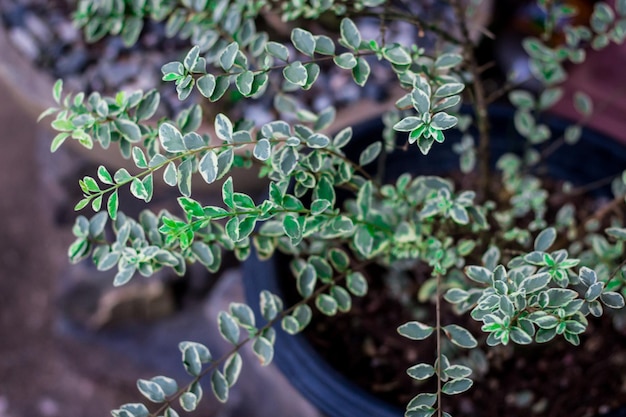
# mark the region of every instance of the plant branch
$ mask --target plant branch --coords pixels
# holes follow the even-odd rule
[[[442,285],[441,278],[441,274],[437,272],[436,277],[436,337],[437,359],[436,376],[437,374],[437,413],[438,417],[442,417],[442,371],[441,367],[442,359],[442,349],[441,334],[442,330],[441,321],[441,289]]]
[[[481,79],[480,69],[474,51],[474,45],[471,39],[465,16],[465,9],[460,0],[452,0],[451,3],[454,8],[460,26],[463,39],[462,47],[468,67],[472,75],[473,105],[475,111],[479,134],[478,157],[479,163],[478,169],[479,171],[478,188],[477,193],[479,199],[487,199],[488,188],[490,177],[490,151],[489,124],[484,86]]]
[[[213,361],[208,367],[203,370],[188,383],[174,394],[166,399],[166,401],[155,411],[149,414],[148,417],[156,417],[161,415],[181,396],[191,388],[191,386],[198,382],[204,377],[216,369],[219,365],[227,360],[231,356],[236,353],[244,346],[255,339],[265,331],[281,321],[285,317],[292,313],[299,306],[307,304],[326,291],[330,288],[343,280],[347,277],[348,272],[345,272],[334,278],[332,282],[327,283],[321,286],[310,295],[280,313],[273,319],[268,321],[263,327],[259,328],[254,336],[248,336],[236,345],[229,351],[216,360]],[[352,269],[362,269],[368,266],[373,261],[364,261]]]

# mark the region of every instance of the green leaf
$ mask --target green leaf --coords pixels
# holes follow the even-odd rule
[[[273,320],[283,308],[281,299],[275,295],[266,290],[262,290],[260,294],[260,310],[263,317],[268,321]]]
[[[418,364],[411,367],[406,370],[407,374],[412,378],[418,380],[424,380],[430,378],[436,372],[433,366],[429,364],[421,363],[423,364]]]
[[[307,56],[312,57],[314,54],[316,42],[314,36],[309,32],[303,29],[299,28],[295,28],[291,34],[291,40],[295,48]]]
[[[191,49],[187,54],[183,62],[185,69],[190,72],[193,70],[197,63],[198,62],[200,49],[197,45],[196,45],[191,48]]]
[[[120,415],[120,417],[149,417],[149,411],[145,405],[140,403],[131,403],[122,405],[120,409],[130,413],[130,415]]]
[[[410,96],[412,104],[419,114],[422,115],[429,113],[431,104],[429,95],[424,91],[418,88],[414,88],[412,91]]]
[[[574,106],[578,112],[579,112],[583,115],[588,116],[593,112],[593,103],[589,95],[581,91],[579,91],[574,94]]]
[[[467,378],[457,378],[459,379],[454,379],[446,383],[442,388],[442,393],[449,395],[453,395],[461,393],[467,391],[473,385],[473,381]]]
[[[281,321],[281,326],[283,330],[287,333],[291,335],[294,335],[301,331],[300,326],[300,325],[297,319],[291,316],[285,316]]]
[[[163,177],[164,181],[167,185],[174,186],[177,184],[177,170],[175,165],[174,162],[169,162],[166,167],[166,168],[163,173]]]
[[[341,54],[334,57],[333,60],[335,64],[339,67],[343,69],[350,69],[354,68],[357,64],[357,60],[353,54],[349,52],[346,52]]]
[[[125,139],[132,143],[136,143],[141,141],[142,137],[141,132],[139,126],[135,123],[129,120],[123,119],[118,119],[113,122],[116,128]]]
[[[136,178],[132,180],[130,188],[131,193],[137,198],[145,201],[148,197],[148,193],[142,181],[137,178]]]
[[[247,97],[251,95],[255,76],[252,71],[244,71],[237,76],[235,82],[237,88],[242,95]]]
[[[463,59],[461,55],[456,53],[446,53],[439,56],[436,60],[434,65],[438,69],[448,69],[456,66],[461,63]]]
[[[456,345],[463,348],[473,348],[477,346],[477,341],[470,332],[466,329],[458,325],[452,324],[443,327],[443,330],[446,336]]]
[[[205,266],[211,266],[214,262],[214,257],[213,253],[208,245],[202,242],[194,241],[191,247],[192,252],[195,256],[198,261]]]
[[[229,118],[225,114],[219,113],[215,119],[214,125],[217,136],[222,140],[228,142],[232,142],[233,138],[233,127],[232,123]]]
[[[510,332],[510,339],[514,342],[518,344],[523,345],[530,344],[532,341],[532,337],[525,331],[521,328],[516,326],[512,326]]]
[[[415,129],[423,124],[422,119],[418,117],[412,116],[408,116],[396,123],[393,127],[394,130],[399,131],[405,132],[409,132]]]
[[[535,240],[534,245],[534,250],[543,252],[549,249],[556,240],[556,230],[552,227],[545,229],[539,233]]]
[[[234,303],[234,302],[229,305],[230,312],[236,320],[242,327],[250,329],[255,329],[255,318],[254,314],[252,310],[248,305],[241,303]]]
[[[234,385],[238,379],[241,372],[242,366],[242,359],[239,353],[236,352],[228,357],[224,365],[224,375],[230,387]]]
[[[219,62],[221,66],[225,71],[229,71],[232,67],[235,61],[236,56],[239,49],[237,42],[231,42],[228,46],[223,49],[219,56]]]
[[[198,89],[203,96],[207,98],[211,98],[215,90],[216,84],[216,80],[214,74],[206,74],[201,77],[197,80],[196,85]]]
[[[173,153],[182,152],[186,151],[186,149],[183,141],[183,137],[180,131],[176,127],[169,123],[162,123],[159,128],[159,139],[161,144],[166,151]]]
[[[604,282],[600,281],[596,282],[590,286],[589,287],[586,292],[585,291],[584,297],[586,301],[591,302],[597,299],[601,294],[604,287]]]
[[[548,302],[547,307],[554,308],[558,308],[562,307],[571,301],[575,299],[579,294],[575,291],[570,289],[558,288],[551,288],[546,291],[548,298]]]
[[[185,345],[183,343],[179,344],[179,348],[181,348],[183,365],[188,373],[193,376],[198,376],[202,370],[202,363],[200,351],[193,345]]]
[[[227,402],[229,394],[229,388],[228,383],[226,379],[222,373],[217,370],[215,370],[211,376],[211,387],[214,394],[217,399],[222,403]]]
[[[151,381],[159,385],[167,397],[174,395],[178,390],[178,386],[177,382],[173,379],[168,377],[162,376],[158,376],[151,378]]]
[[[359,165],[363,166],[368,164],[374,161],[379,155],[382,150],[382,142],[378,141],[371,144],[360,154],[359,161]]]
[[[451,128],[455,126],[458,122],[457,117],[448,114],[444,112],[440,112],[433,115],[430,127],[440,130],[446,130]]]
[[[347,282],[346,280],[347,287],[350,292],[356,296],[362,297],[367,294],[368,288],[368,284],[366,280],[361,272],[356,271],[350,273],[347,277]]]
[[[59,148],[70,135],[70,133],[66,132],[61,132],[56,135],[53,139],[50,148],[50,150],[53,154]]]
[[[347,290],[342,287],[336,285],[331,288],[330,293],[330,297],[334,298],[337,304],[337,309],[342,312],[347,312],[351,310],[352,302],[350,294]]]
[[[215,153],[210,149],[202,158],[199,163],[198,169],[203,179],[209,184],[213,183],[216,180],[218,171],[218,159]]]
[[[286,80],[296,85],[305,86],[307,82],[308,74],[306,69],[303,64],[299,61],[295,61],[283,69],[283,75]]]
[[[408,65],[412,63],[411,55],[407,52],[405,48],[398,44],[394,44],[384,47],[382,50],[383,57],[393,64],[400,65]]]
[[[218,315],[218,325],[220,333],[224,339],[234,345],[238,343],[240,335],[240,330],[238,325],[235,319],[228,313],[222,310]]]
[[[438,88],[437,89],[434,94],[434,97],[446,97],[454,95],[461,93],[464,89],[464,84],[460,83],[451,82],[443,85]]]
[[[137,386],[142,395],[152,402],[157,403],[165,402],[166,396],[159,384],[155,383],[155,382],[142,379],[137,380]]]
[[[461,365],[453,365],[448,367],[443,370],[444,374],[450,378],[456,379],[457,378],[464,378],[470,376],[473,370],[468,367]]]
[[[352,75],[354,80],[356,84],[362,87],[365,85],[368,79],[371,72],[370,66],[366,59],[362,57],[357,57],[356,65],[352,69]]]
[[[300,224],[297,219],[294,215],[288,214],[290,215],[285,216],[283,220],[283,227],[286,235],[290,237],[292,241],[296,240],[300,240],[302,237],[302,229]]]
[[[327,147],[330,143],[330,139],[325,135],[321,133],[314,133],[305,140],[308,146],[309,147],[315,149],[323,148]]]
[[[338,305],[336,300],[332,296],[325,294],[319,294],[315,300],[315,304],[319,311],[328,316],[332,316],[336,314],[338,309]]]
[[[195,132],[190,132],[183,136],[183,142],[187,150],[198,150],[205,147],[205,142],[199,134]]]
[[[372,235],[366,227],[360,226],[357,230],[354,236],[354,243],[359,253],[363,256],[367,258],[371,253],[373,249],[374,239]]]
[[[315,269],[312,264],[307,264],[300,272],[297,277],[296,285],[299,293],[302,297],[309,297],[313,293],[317,279],[317,274]]]
[[[609,308],[619,309],[624,307],[625,303],[623,296],[616,292],[608,291],[601,294],[600,297],[601,301]]]
[[[117,218],[118,206],[119,208],[118,193],[116,189],[110,196],[109,196],[107,204],[107,211],[111,219],[114,220]]]
[[[271,155],[271,146],[270,142],[266,139],[262,137],[255,145],[253,152],[254,156],[259,160],[264,161],[268,159]]]
[[[626,240],[626,228],[610,227],[605,229],[605,233],[608,235],[620,240]]]
[[[407,406],[407,410],[411,410],[423,406],[428,407],[432,407],[436,403],[437,399],[437,395],[428,393],[421,393],[416,396],[411,400]]]
[[[477,266],[469,266],[465,268],[465,272],[468,277],[469,278],[474,281],[483,284],[491,284],[493,275],[491,271],[485,267]]]
[[[136,166],[141,169],[144,169],[148,167],[148,163],[146,159],[145,155],[142,149],[136,146],[132,148],[132,154],[133,160]]]
[[[63,88],[63,81],[62,79],[58,79],[55,83],[53,87],[53,99],[54,99],[56,103],[60,104],[61,97]]]
[[[400,326],[397,330],[399,334],[407,338],[414,340],[421,340],[425,339],[430,336],[433,332],[434,328],[430,326],[424,324],[418,321],[410,321]]]
[[[566,143],[570,144],[574,144],[578,142],[582,135],[582,130],[580,126],[578,125],[570,125],[565,129],[564,136]]]
[[[286,62],[289,60],[289,50],[282,44],[274,41],[270,41],[265,44],[265,49],[267,53],[274,57]]]
[[[159,92],[155,89],[154,89],[145,94],[136,111],[136,116],[138,120],[143,120],[150,119],[156,112],[160,103],[160,96]]]
[[[544,272],[535,274],[523,279],[519,286],[519,289],[524,289],[528,295],[529,294],[538,291],[546,287],[552,278],[548,272]]]
[[[528,110],[532,110],[535,105],[535,100],[532,94],[525,90],[514,90],[509,93],[508,97],[511,103],[515,106],[522,109]]]
[[[101,165],[98,167],[97,174],[100,181],[106,184],[114,184],[113,178],[112,178],[110,173],[109,172],[106,167],[105,167]]]
[[[314,37],[316,41],[315,48],[315,52],[324,55],[335,55],[335,46],[333,41],[330,37],[323,35],[318,35]]]
[[[361,40],[361,36],[358,29],[356,25],[353,21],[348,18],[344,18],[341,22],[340,27],[340,31],[341,39],[346,47],[350,48],[356,51],[360,48]]]
[[[194,411],[197,407],[199,400],[196,396],[196,395],[190,392],[185,392],[180,396],[179,401],[180,404],[182,409],[188,412]]]
[[[279,163],[280,173],[284,175],[284,176],[288,176],[295,168],[297,164],[298,160],[298,154],[292,146],[286,146],[280,156]]]
[[[274,348],[272,343],[264,337],[260,336],[255,339],[252,347],[255,354],[259,360],[262,366],[266,366],[270,364],[273,358],[274,354]]]

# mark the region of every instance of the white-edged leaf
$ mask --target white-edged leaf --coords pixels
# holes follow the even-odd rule
[[[418,321],[410,321],[398,327],[397,332],[403,336],[413,340],[422,340],[430,336],[433,332],[434,328],[431,326],[426,325]]]
[[[454,379],[446,383],[442,388],[442,393],[449,395],[453,395],[461,393],[467,391],[473,385],[473,381],[467,378],[457,378],[459,379]]]
[[[477,341],[471,333],[466,329],[460,326],[455,324],[451,324],[443,327],[444,332],[447,337],[456,345],[463,348],[473,348],[477,346]]]
[[[216,180],[218,172],[218,158],[213,150],[209,150],[202,158],[199,163],[198,169],[202,177],[207,183],[211,184]]]
[[[359,165],[363,166],[368,164],[374,161],[379,155],[382,150],[382,142],[378,141],[369,145],[360,155],[359,160]]]

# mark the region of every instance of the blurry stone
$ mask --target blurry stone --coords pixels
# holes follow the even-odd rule
[[[272,107],[264,103],[256,103],[245,106],[244,113],[244,118],[254,121],[255,125],[260,126],[267,123],[271,122],[275,119],[274,115],[269,111]]]
[[[54,28],[59,38],[66,43],[71,44],[77,42],[80,38],[81,34],[74,24],[69,21],[63,21],[54,27]]]
[[[39,48],[34,38],[28,31],[21,27],[13,27],[9,32],[9,36],[11,40],[20,53],[21,53],[30,59],[34,60],[38,57],[39,53]]]
[[[167,279],[167,272],[163,271],[150,278],[136,276],[126,285],[119,287],[113,287],[112,283],[116,270],[98,272],[93,265],[86,261],[76,266],[70,267],[66,272],[63,278],[65,282],[60,299],[60,306],[64,319],[84,329],[93,330],[123,326],[132,323],[142,323],[161,319],[174,313],[175,303],[171,289],[166,283]]]
[[[111,37],[106,39],[106,45],[103,53],[102,54],[102,59],[106,61],[110,61],[115,60],[119,57],[119,55],[125,48],[123,41],[120,37]]]
[[[43,417],[57,417],[60,413],[60,408],[58,402],[48,397],[44,397],[39,400],[38,404],[38,408],[40,412]]]
[[[124,62],[105,62],[100,66],[100,70],[99,72],[108,86],[114,88],[119,89],[122,84],[130,80],[140,73],[140,66],[136,57],[132,57]]]
[[[52,34],[48,26],[44,23],[45,22],[33,13],[27,13],[24,22],[27,29],[41,42],[46,42],[50,40]]]
[[[2,16],[3,20],[8,27],[21,26],[24,24],[25,15],[27,10],[23,4],[15,4],[8,7],[8,10],[3,10]]]
[[[88,56],[86,52],[83,48],[78,48],[70,51],[68,54],[62,55],[57,59],[55,65],[55,69],[59,77],[63,77],[68,75],[82,72],[85,68],[88,62]]]

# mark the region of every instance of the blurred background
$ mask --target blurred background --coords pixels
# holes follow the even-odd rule
[[[150,282],[141,280],[127,290],[111,291],[112,274],[98,273],[87,264],[70,267],[67,262],[67,248],[72,241],[73,205],[81,195],[76,181],[81,175],[92,174],[101,161],[111,162],[107,154],[92,160],[76,149],[65,149],[50,155],[48,146],[53,136],[46,120],[36,123],[37,114],[52,103],[51,88],[54,78],[63,77],[68,89],[108,92],[158,86],[160,66],[180,52],[181,44],[165,38],[162,27],[152,26],[137,46],[127,49],[116,37],[87,50],[78,30],[71,25],[69,14],[75,2],[68,0],[0,0],[0,417],[92,417],[108,415],[108,411],[124,403],[140,400],[134,381],[161,373],[184,377],[174,340],[202,340],[217,352],[224,348],[215,333],[212,317],[231,299],[242,298],[238,273],[232,260],[225,263],[232,268],[219,279],[201,270],[193,270],[183,288],[166,274]],[[568,85],[566,98],[577,89],[585,91],[593,98],[604,98],[604,105],[589,124],[626,143],[626,93],[613,87],[625,88],[622,70],[626,64],[625,48],[611,47],[601,53],[590,53],[586,64],[575,69]],[[318,415],[273,370],[244,367],[242,381],[231,395],[233,400],[225,409],[209,398],[201,408],[203,416],[270,416],[275,409],[282,409],[286,415],[313,416]],[[486,38],[480,48],[485,59],[497,62],[490,76],[501,82],[504,73],[514,69],[524,76],[525,62],[518,40],[537,31],[535,10],[525,1],[496,2],[489,29],[502,40],[496,43]],[[165,112],[181,110],[172,88],[163,91]],[[569,100],[564,100],[555,112],[574,118],[575,112]],[[571,1],[588,15],[594,1]],[[271,404],[274,410],[263,410],[253,400],[256,396]],[[385,99],[377,91],[367,98]],[[361,97],[350,97],[345,100],[359,101]],[[258,383],[270,379],[272,384]]]

